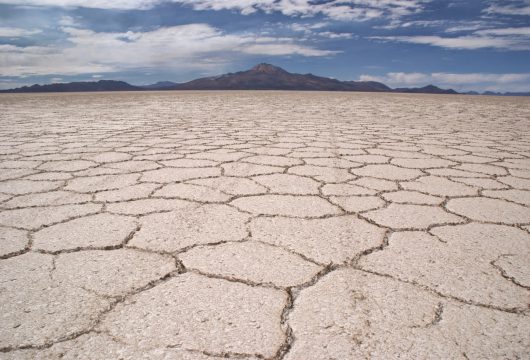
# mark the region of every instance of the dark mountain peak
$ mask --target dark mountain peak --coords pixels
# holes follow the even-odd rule
[[[141,86],[141,88],[146,89],[156,90],[165,89],[178,85],[177,83],[169,81],[160,81],[153,84],[150,84]]]
[[[409,93],[416,93],[437,94],[458,94],[455,90],[451,89],[442,89],[438,87],[431,84],[420,88],[416,87],[417,88],[397,88],[393,90],[394,92]]]
[[[422,90],[426,93],[432,93],[437,94],[435,93],[446,94],[457,94],[457,92],[455,90],[451,89],[442,89],[434,85],[430,84],[420,89]]]
[[[252,68],[251,70],[250,68],[250,72],[258,73],[271,74],[284,74],[288,72],[281,68],[270,64],[264,63],[260,63]]]
[[[421,88],[422,90],[433,91],[437,91],[441,89],[439,88],[438,87],[431,84],[428,85]]]

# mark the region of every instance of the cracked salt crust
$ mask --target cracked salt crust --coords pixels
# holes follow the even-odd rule
[[[240,209],[255,214],[303,217],[318,217],[337,214],[341,213],[340,209],[333,205],[329,202],[322,198],[317,196],[301,195],[258,195],[239,198],[230,203]]]
[[[464,222],[462,218],[449,213],[438,207],[422,205],[402,204],[396,204],[392,203],[388,207],[367,212],[363,214],[363,216],[382,226],[398,230],[407,229],[426,229],[433,225],[450,223],[453,224]]]
[[[123,175],[110,175],[94,176],[82,177],[70,180],[64,190],[68,190],[87,193],[99,191],[119,189],[125,186],[134,185],[140,176],[136,174],[127,174]]]
[[[153,193],[153,196],[157,196],[167,198],[178,198],[186,200],[197,201],[202,202],[223,203],[229,200],[232,197],[218,190],[203,186],[191,184],[177,183],[179,184],[172,184],[166,185]]]
[[[309,165],[303,165],[301,166],[295,166],[288,169],[288,173],[304,176],[310,176],[314,178],[319,181],[335,183],[339,182],[343,182],[354,178],[355,177],[345,169],[334,168],[328,167]]]
[[[339,206],[343,209],[348,212],[360,212],[369,210],[373,210],[385,206],[385,201],[379,197],[375,196],[331,196],[329,199],[332,203]]]
[[[68,250],[82,248],[101,248],[117,246],[121,244],[137,227],[137,223],[134,218],[122,216],[106,214],[104,213],[91,216],[83,217],[47,227],[38,231],[33,234],[33,246],[35,249],[52,252],[62,250]]]
[[[478,188],[452,181],[443,177],[431,176],[425,176],[414,181],[408,182],[404,182],[400,185],[406,190],[410,190],[417,191],[436,196],[460,196],[473,195],[477,194]]]
[[[22,195],[32,193],[44,192],[59,189],[64,183],[61,181],[42,181],[20,180],[12,180],[10,181],[5,181],[0,183],[0,192],[12,195]]]
[[[223,173],[224,175],[231,176],[247,177],[251,176],[268,174],[279,173],[283,172],[283,168],[277,166],[261,165],[246,163],[238,163],[231,162],[222,165]]]
[[[352,173],[359,176],[364,176],[377,178],[391,180],[410,180],[422,175],[423,173],[416,169],[409,169],[393,165],[383,164],[378,164],[376,165],[367,165],[361,168],[355,169],[352,170]]]
[[[0,258],[6,257],[24,250],[28,244],[29,240],[26,231],[9,228],[0,227]]]
[[[323,268],[300,257],[279,248],[262,243],[250,242],[243,243],[231,243],[221,244],[217,246],[197,247],[179,256],[186,268],[199,270],[204,273],[215,274],[238,279],[246,280],[255,283],[271,284],[281,287],[289,287],[299,285],[308,281]]]
[[[382,242],[385,230],[353,216],[342,216],[323,219],[294,219],[278,217],[270,218],[259,218],[251,221],[251,230],[254,239],[275,245],[284,247],[320,263],[342,263],[351,259],[361,252],[378,245]]]
[[[377,191],[363,187],[349,184],[325,184],[321,189],[323,195],[328,196],[345,196],[366,195],[376,195]]]
[[[8,94],[0,96],[0,263],[0,359],[248,359],[293,360],[297,359],[416,358],[524,358],[530,352],[529,271],[530,216],[528,197],[530,190],[530,104],[526,98],[480,98],[390,94],[265,92],[219,93],[218,92],[75,94]]]
[[[392,279],[349,269],[344,269],[329,274],[314,286],[304,290],[296,300],[289,321],[296,337],[291,350],[284,359],[325,359],[332,353],[335,358],[347,359],[364,358],[432,358],[449,359],[484,358],[515,358],[528,350],[530,324],[527,317],[463,304],[449,300],[438,298],[431,293],[409,284],[398,282]],[[440,320],[436,320],[437,309],[442,309]]]
[[[254,195],[263,193],[267,192],[267,188],[255,182],[254,180],[243,178],[222,176],[213,178],[192,180],[187,183],[201,185],[212,188],[212,189],[221,191],[221,192],[232,195]]]
[[[140,218],[141,228],[128,243],[132,246],[151,250],[172,252],[186,248],[193,245],[243,240],[247,235],[245,224],[249,216],[226,205],[188,205],[171,212],[148,215]]]
[[[56,205],[63,205],[91,202],[92,198],[89,194],[80,194],[59,190],[57,191],[51,191],[43,193],[33,194],[29,194],[15,197],[1,205],[0,206],[7,209],[14,208],[19,208]]]
[[[283,341],[284,335],[279,323],[281,312],[286,300],[285,294],[278,290],[259,287],[253,287],[220,279],[213,279],[193,274],[183,274],[158,286],[132,297],[128,302],[120,304],[105,319],[99,327],[127,344],[137,344],[141,348],[174,346],[178,348],[203,349],[212,353],[231,352],[253,354],[258,354],[263,357],[272,357]]]
[[[268,188],[271,192],[281,194],[287,194],[306,195],[319,194],[319,189],[320,183],[310,178],[301,177],[296,175],[284,174],[273,174],[267,175],[256,176],[252,178],[255,182]]]
[[[512,224],[522,223],[523,224],[530,223],[530,208],[518,204],[512,203],[497,199],[471,197],[469,198],[462,198],[452,199],[446,204],[447,209],[457,214],[471,218],[473,220]]]
[[[485,225],[470,224],[464,225],[438,227],[430,230],[435,236],[421,232],[402,232],[391,234],[389,241],[389,246],[382,251],[373,253],[360,260],[359,265],[362,269],[390,275],[406,281],[422,284],[438,292],[476,303],[493,305],[499,308],[525,310],[528,300],[528,290],[518,286],[503,278],[500,272],[490,263],[503,254],[514,254],[526,251],[528,236],[523,231],[510,227],[495,225]]]
[[[53,224],[62,222],[73,218],[80,217],[97,213],[101,211],[102,207],[100,204],[87,204],[83,205],[68,205],[56,206],[34,207],[0,211],[0,224],[8,227],[21,228],[31,230],[37,230],[44,226],[49,226]]]
[[[165,276],[176,269],[174,258],[157,254],[138,251],[130,249],[106,250],[90,250],[82,252],[65,253],[58,256],[55,262],[55,268],[52,274],[54,280],[60,283],[65,283],[106,296],[117,296],[124,295],[132,291],[143,287],[150,282]],[[81,269],[73,273],[70,269]]]

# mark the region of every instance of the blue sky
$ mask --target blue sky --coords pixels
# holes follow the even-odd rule
[[[28,84],[109,79],[123,80],[138,85],[164,80],[180,82],[200,77],[243,70],[261,62],[273,63],[292,72],[309,73],[346,80],[377,80],[394,87],[433,84],[458,90],[530,91],[530,0],[103,0],[0,0],[0,88],[9,88]]]

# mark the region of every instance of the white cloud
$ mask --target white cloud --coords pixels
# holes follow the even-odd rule
[[[492,14],[515,15],[522,16],[526,16],[530,15],[530,0],[526,0],[510,1],[503,0],[491,5],[483,11]]]
[[[396,19],[395,19],[386,25],[375,26],[374,28],[380,29],[391,30],[399,28],[410,28],[417,27],[421,28],[438,27],[443,25],[448,22],[445,20],[427,20],[405,21],[406,22]]]
[[[101,64],[92,63],[79,58],[82,54],[72,57],[71,55],[67,57],[64,51],[58,48],[34,46],[22,47],[11,45],[0,45],[0,76],[17,76],[36,75],[59,74],[69,75],[96,72],[109,72],[115,70],[112,66]]]
[[[288,28],[292,30],[297,32],[301,32],[312,33],[313,31],[314,30],[321,29],[330,25],[330,23],[326,22],[320,22],[316,23],[295,23],[288,25]]]
[[[332,39],[351,39],[354,35],[351,33],[340,33],[329,31],[320,30],[330,25],[330,23],[326,22],[319,22],[317,23],[294,23],[287,26],[290,30],[297,32],[301,32],[308,37],[322,37]]]
[[[453,88],[461,91],[476,90],[483,91],[487,90],[500,91],[530,91],[530,73],[509,73],[505,74],[483,73],[414,73],[392,72],[381,76],[363,75],[360,78],[361,81],[377,81],[382,82],[392,87],[416,87],[434,84],[446,88]]]
[[[8,37],[13,38],[26,37],[41,33],[43,31],[36,29],[27,29],[12,27],[0,27],[0,37]]]
[[[439,28],[448,33],[461,32],[467,32],[492,27],[494,23],[492,20],[488,21],[474,20],[476,21],[468,20],[463,21],[461,20],[451,20],[447,19],[443,20],[426,20],[404,21],[398,19],[394,19],[385,25],[375,26],[373,28],[380,29],[391,30],[401,28],[401,29],[408,28]]]
[[[275,56],[286,55],[300,55],[310,57],[330,56],[339,53],[338,51],[321,50],[308,47],[302,46],[295,44],[288,44],[275,43],[271,44],[253,44],[246,46],[242,48],[242,52],[249,54],[260,55],[271,55]]]
[[[513,28],[505,28],[489,29],[477,31],[476,30],[475,34],[486,35],[495,35],[499,36],[512,35],[530,36],[530,27],[523,27],[515,28],[511,27]]]
[[[68,27],[73,27],[77,26],[77,23],[73,17],[69,16],[64,16],[59,20],[58,24],[61,26]]]
[[[457,24],[449,27],[445,29],[445,32],[449,33],[464,32],[473,31],[485,28],[492,25],[490,23],[481,21],[465,21],[467,22]]]
[[[353,34],[349,33],[338,33],[327,31],[323,32],[318,32],[317,35],[331,39],[351,39],[353,38]]]
[[[69,75],[93,73],[104,73],[137,69],[211,69],[239,54],[284,56],[289,55],[312,56],[329,56],[335,54],[335,51],[318,49],[298,43],[295,39],[287,38],[261,37],[254,34],[228,34],[206,24],[191,24],[162,28],[147,32],[105,33],[71,27],[61,28],[68,38],[68,47],[46,46],[38,46],[24,47],[12,45],[0,45],[0,76],[17,76],[54,74]]]
[[[473,84],[489,82],[504,84],[518,82],[526,82],[530,81],[530,74],[523,73],[503,74],[479,73],[466,73],[462,74],[446,73],[432,73],[431,75],[433,80],[440,83],[449,84]]]
[[[338,20],[353,20],[362,21],[380,17],[397,18],[419,12],[423,9],[423,4],[432,0],[331,0],[324,2],[317,2],[313,0],[92,0],[88,1],[84,0],[0,0],[0,4],[42,6],[73,7],[80,7],[110,9],[120,9],[127,10],[138,9],[142,10],[149,9],[164,2],[170,2],[188,5],[197,10],[234,10],[246,15],[259,11],[270,12],[279,12],[288,16],[299,16],[306,17],[321,15]]]
[[[424,36],[387,36],[369,37],[372,39],[387,41],[403,42],[407,43],[428,45],[450,49],[461,49],[472,50],[486,48],[492,48],[514,50],[530,50],[530,39],[527,37],[503,36],[490,36],[483,34],[479,34],[478,32],[472,35],[456,37]]]
[[[85,0],[0,0],[0,4],[18,5],[25,6],[44,6],[67,7],[84,7],[89,8],[112,9],[121,9],[125,10],[142,9],[148,9],[161,2],[158,0]]]
[[[352,20],[363,21],[381,17],[397,18],[414,13],[420,12],[423,8],[424,3],[430,2],[432,0],[332,0],[324,2],[318,2],[310,0],[173,0],[177,2],[189,5],[198,10],[235,10],[239,11],[243,14],[250,14],[260,10],[268,13],[273,12],[279,12],[288,16],[298,16],[307,17],[321,15],[337,20]]]
[[[382,82],[388,85],[395,86],[407,86],[421,84],[429,81],[428,75],[420,73],[390,72],[383,76],[360,75],[360,81],[375,81]]]
[[[16,88],[29,85],[31,85],[25,82],[14,81],[10,79],[0,79],[0,90],[3,90]]]

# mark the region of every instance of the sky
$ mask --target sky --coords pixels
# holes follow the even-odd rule
[[[378,80],[392,87],[410,87],[431,84],[460,91],[530,91],[530,0],[0,0],[0,89],[40,83],[80,81],[96,81],[102,79],[124,80],[137,86],[162,81],[184,82],[195,78],[245,70],[261,62],[274,64],[291,72],[306,73],[346,80]]]

